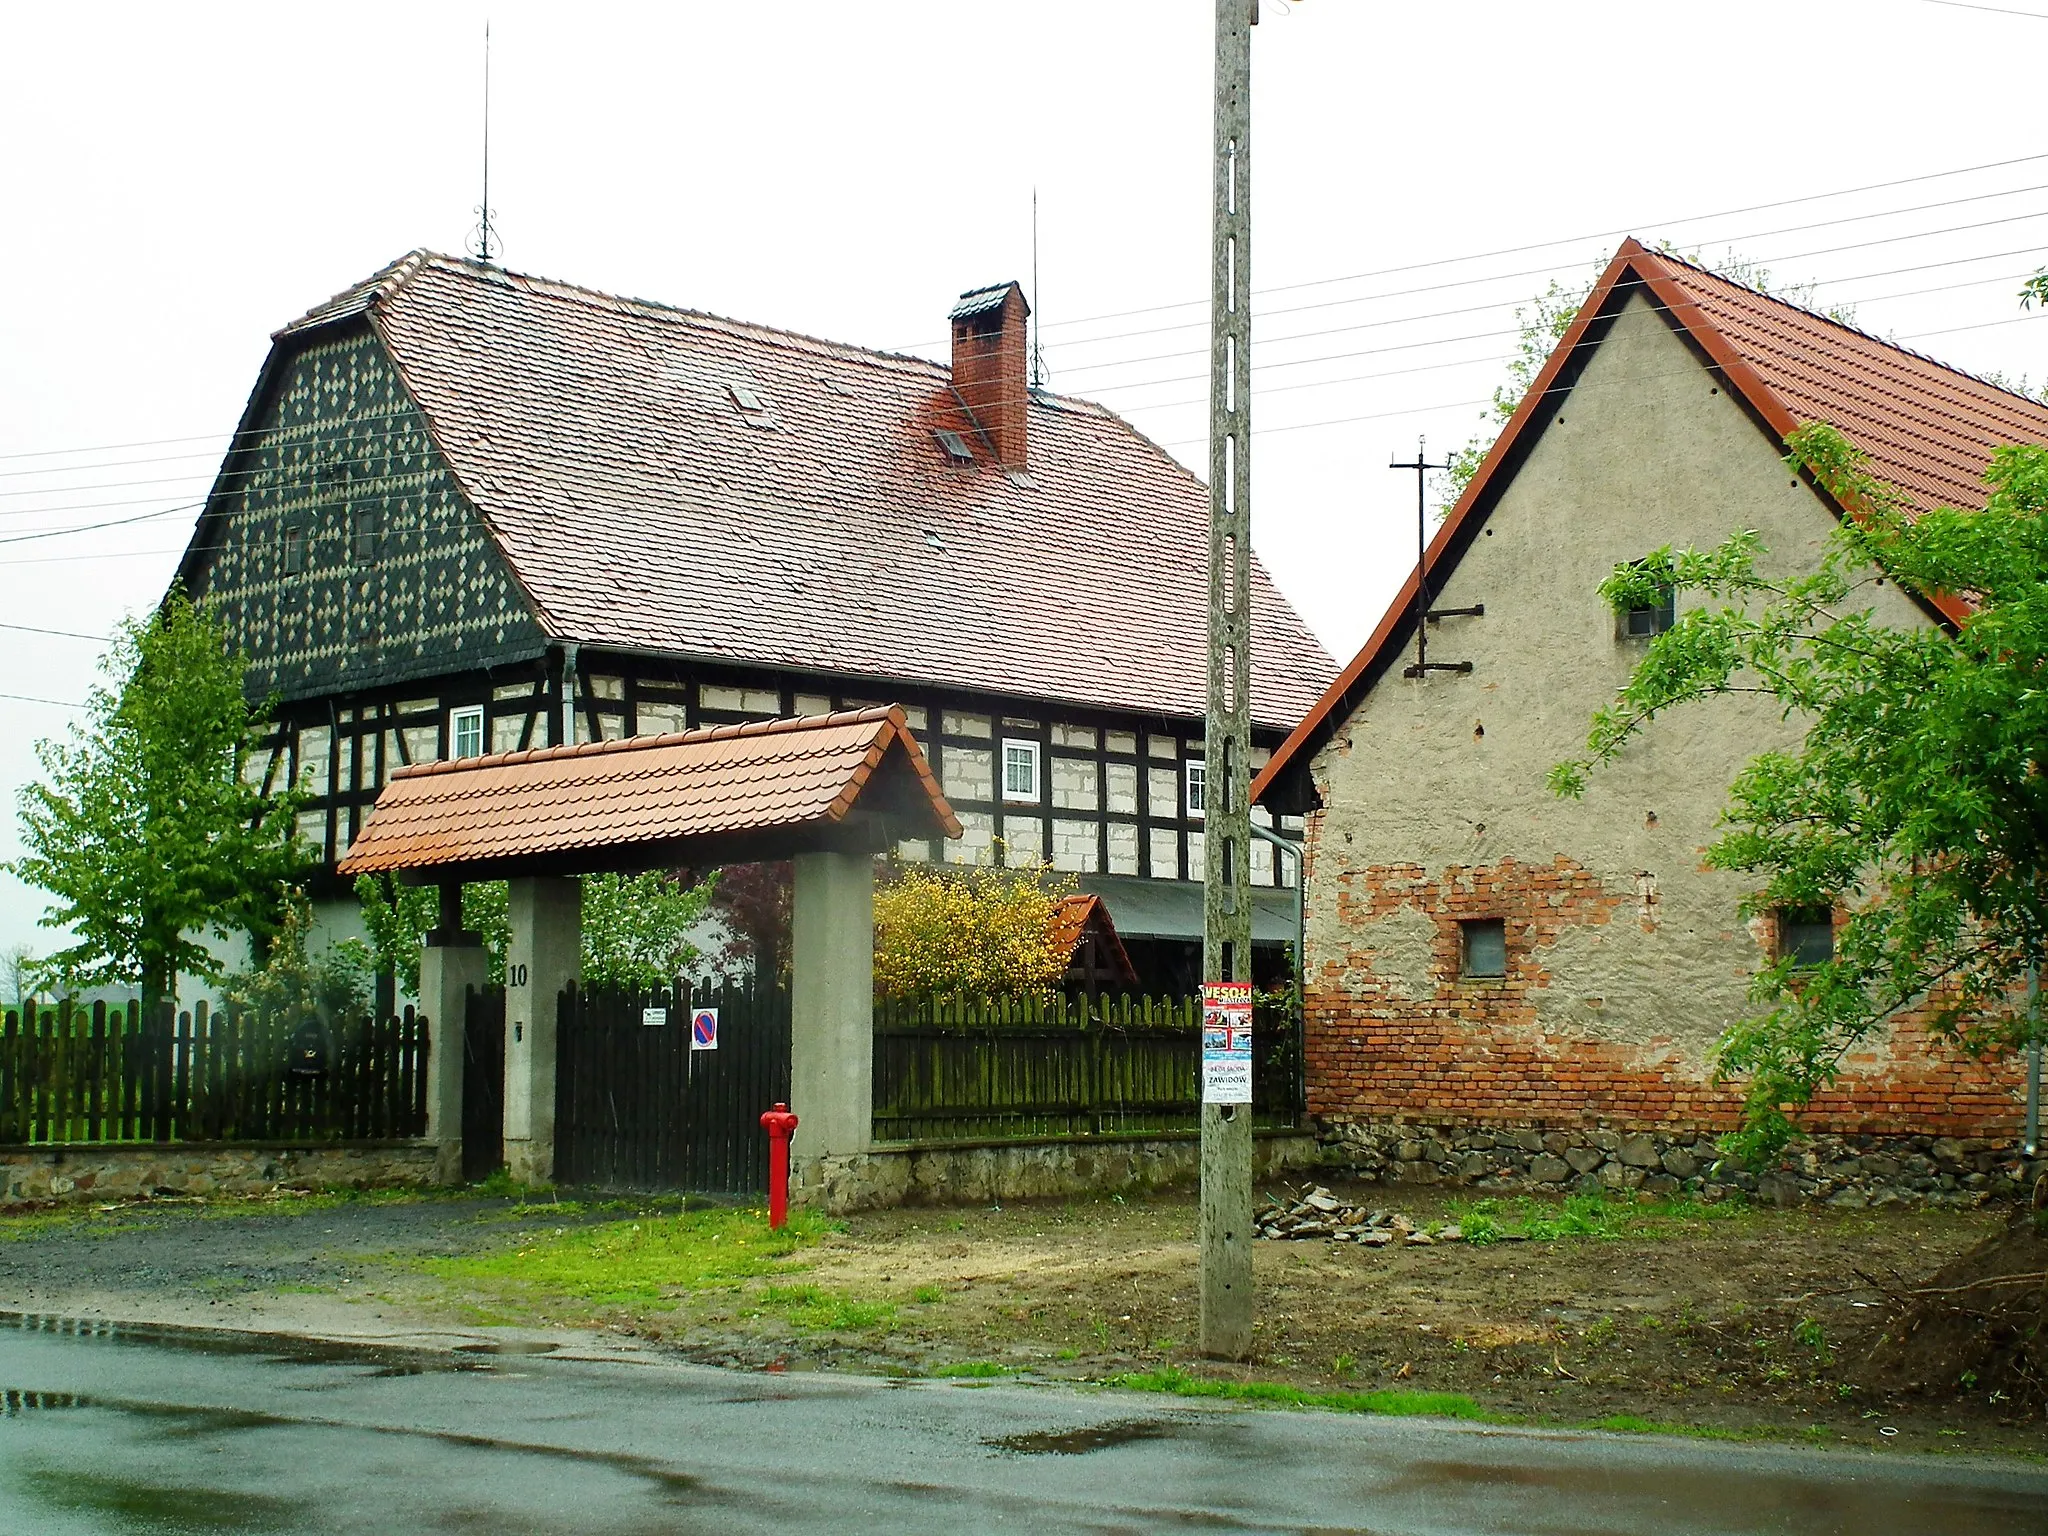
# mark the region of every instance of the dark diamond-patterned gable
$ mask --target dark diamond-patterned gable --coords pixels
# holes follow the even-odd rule
[[[233,635],[251,656],[250,691],[295,697],[532,657],[545,642],[485,528],[463,496],[375,337],[360,327],[307,347],[285,364],[254,422],[245,424],[246,451],[230,457],[204,528],[211,531],[193,586],[217,604]],[[288,529],[302,541],[303,571],[287,572],[284,553]]]

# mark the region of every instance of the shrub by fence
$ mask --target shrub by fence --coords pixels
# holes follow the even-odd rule
[[[346,1019],[310,1028],[238,1009],[210,1010],[204,1002],[181,1014],[166,1006],[148,1021],[134,1001],[124,1007],[58,1005],[0,1014],[0,1144],[220,1141],[310,1142],[405,1138],[425,1133],[428,1023],[409,1007],[402,1016]]]
[[[1200,999],[1118,996],[1052,997],[892,1000],[877,1004],[874,1037],[874,1138],[882,1142],[1061,1139],[1183,1131],[1199,1126],[1201,1012]],[[1265,1128],[1294,1127],[1299,1121],[1300,1065],[1294,1020],[1282,1011],[1260,1008],[1254,1017],[1254,1123]]]

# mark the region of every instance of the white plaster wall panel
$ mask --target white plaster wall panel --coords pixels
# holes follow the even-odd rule
[[[992,734],[992,727],[988,717],[957,712],[948,710],[942,712],[942,731],[945,735],[988,739]]]
[[[1172,819],[1177,816],[1180,798],[1181,772],[1178,768],[1148,768],[1148,790],[1149,812],[1154,819]]]
[[[518,750],[524,731],[525,719],[518,715],[500,715],[492,721],[492,750],[502,752]]]
[[[644,735],[679,733],[686,729],[687,715],[684,705],[673,703],[649,702],[644,700],[636,703],[635,722],[637,733]]]
[[[797,716],[812,716],[832,713],[832,705],[829,696],[814,694],[794,694],[791,703]]]
[[[1005,864],[1012,867],[1023,867],[1044,862],[1046,857],[1043,821],[1035,817],[1020,817],[1012,815],[1005,818],[1003,837]]]
[[[587,679],[589,694],[600,699],[618,701],[624,699],[624,680],[622,676],[610,675],[593,675]]]
[[[1099,860],[1099,851],[1096,822],[1065,819],[1055,819],[1052,824],[1052,849],[1051,862],[1056,871],[1096,873]]]
[[[1140,874],[1138,827],[1128,823],[1111,823],[1108,829],[1108,873],[1130,875]]]
[[[962,838],[947,841],[944,845],[944,856],[947,862],[959,864],[984,865],[992,863],[994,835],[992,818],[986,812],[959,812],[963,830]]]
[[[1138,782],[1136,764],[1111,762],[1106,765],[1106,785],[1107,809],[1113,813],[1132,815],[1138,811]]]
[[[436,760],[439,753],[439,729],[434,726],[407,726],[402,731],[407,753],[412,763],[423,763]]]
[[[1154,827],[1149,830],[1149,847],[1150,875],[1155,878],[1178,879],[1178,834],[1173,830]]]
[[[993,797],[993,759],[990,750],[955,747],[949,747],[944,754],[941,781],[942,792],[950,798],[987,801]]]
[[[1092,727],[1056,722],[1051,729],[1052,742],[1057,746],[1094,750],[1097,745],[1097,731]]]
[[[1106,751],[1115,754],[1135,755],[1138,750],[1137,734],[1133,731],[1115,730],[1111,729],[1104,732],[1104,746]]]
[[[1094,811],[1100,809],[1100,792],[1096,761],[1089,759],[1071,759],[1054,755],[1051,760],[1050,775],[1053,805],[1058,809]]]

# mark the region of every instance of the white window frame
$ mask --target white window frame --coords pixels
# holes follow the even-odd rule
[[[449,712],[449,754],[451,759],[485,755],[487,750],[484,734],[484,710],[482,705],[456,707]],[[460,749],[464,725],[473,719],[477,749],[474,753],[465,753]]]
[[[1004,738],[1001,742],[1001,749],[999,765],[1001,797],[1004,802],[1037,804],[1042,802],[1043,770],[1041,744],[1035,740],[1012,738]],[[1012,751],[1025,755],[1030,765],[1031,787],[1028,792],[1012,788],[1010,773]]]
[[[1206,759],[1191,758],[1184,761],[1184,793],[1187,809],[1187,815],[1190,820],[1204,820],[1206,811]]]

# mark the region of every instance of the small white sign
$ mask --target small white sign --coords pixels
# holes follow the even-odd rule
[[[698,1008],[693,1013],[690,1047],[692,1051],[718,1049],[718,1010],[713,1008]]]
[[[1245,1105],[1252,1103],[1252,990],[1249,982],[1224,982],[1203,984],[1203,1022],[1202,1101],[1206,1104]]]
[[[644,1027],[665,1027],[668,1022],[668,1010],[664,1007],[647,1007],[642,1009],[642,1023]]]

